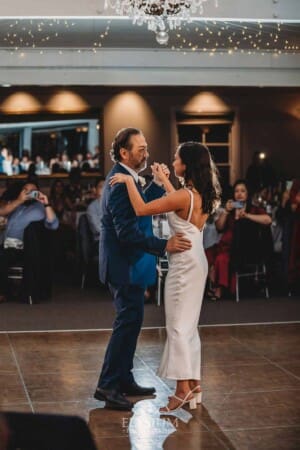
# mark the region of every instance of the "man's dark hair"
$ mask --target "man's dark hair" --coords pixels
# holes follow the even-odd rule
[[[69,179],[71,184],[79,184],[81,180],[81,169],[78,167],[73,167],[70,172],[69,175]]]
[[[100,182],[104,182],[105,181],[105,177],[104,176],[100,176],[98,177],[97,177],[94,183],[94,187],[97,188],[97,187]]]
[[[115,162],[121,161],[120,150],[122,148],[124,148],[128,150],[131,150],[131,145],[130,140],[131,136],[136,135],[142,134],[142,133],[139,129],[131,127],[127,128],[124,128],[118,131],[112,143],[112,147],[110,151],[111,159]]]

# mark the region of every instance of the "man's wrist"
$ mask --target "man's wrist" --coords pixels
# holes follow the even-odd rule
[[[156,178],[153,178],[153,182],[160,187],[164,188],[162,187],[164,187],[164,183],[160,181],[155,179]]]

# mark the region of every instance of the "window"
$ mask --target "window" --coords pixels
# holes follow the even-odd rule
[[[219,169],[222,185],[228,185],[230,181],[231,153],[231,128],[233,120],[232,114],[224,116],[200,116],[192,114],[177,113],[176,116],[177,124],[178,142],[181,143],[188,141],[196,141],[206,145],[209,149],[213,159]]]
[[[99,110],[89,112],[85,114],[48,115],[28,116],[24,115],[18,116],[1,116],[0,131],[0,147],[5,146],[11,150],[14,156],[20,157],[25,148],[33,159],[38,154],[46,161],[58,154],[67,153],[71,159],[78,153],[84,154],[88,151],[94,154],[96,146],[98,148],[102,140],[101,131],[101,115]]]

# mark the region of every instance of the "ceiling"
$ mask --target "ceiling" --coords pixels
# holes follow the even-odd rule
[[[214,52],[274,52],[295,54],[300,52],[300,23],[291,21],[287,23],[275,22],[248,21],[208,20],[196,20],[170,33],[169,44],[165,47],[157,43],[153,32],[147,30],[146,25],[141,26],[133,25],[130,19],[117,18],[76,18],[60,19],[50,18],[46,19],[30,18],[0,19],[0,50],[21,51],[27,49],[90,49],[94,51],[101,48],[114,49],[167,49],[187,51]]]
[[[175,30],[169,32],[169,41],[167,45],[157,44],[155,32],[148,30],[146,24],[140,26],[134,25],[128,17],[118,15],[114,9],[105,9],[105,0],[54,0],[47,2],[32,0],[0,0],[1,5],[0,28],[0,86],[15,85],[50,85],[171,86],[300,86],[300,17],[299,0],[219,0],[217,9],[214,0],[206,0],[202,17],[195,11],[191,22],[187,22]]]

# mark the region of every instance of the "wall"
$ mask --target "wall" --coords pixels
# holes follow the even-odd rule
[[[183,87],[179,88],[153,87],[123,88],[96,86],[97,87],[70,87],[66,88],[80,95],[89,106],[103,109],[103,130],[105,157],[105,173],[110,169],[111,164],[108,153],[112,140],[117,130],[130,125],[141,128],[146,136],[151,154],[150,161],[161,160],[170,163],[175,150],[176,132],[174,125],[174,111],[183,109],[194,98],[201,92],[209,92],[219,99],[219,104],[211,107],[216,109],[224,107],[235,112],[235,120],[233,130],[233,172],[233,179],[244,175],[252,157],[253,152],[261,149],[266,150],[276,170],[281,171],[288,177],[300,176],[300,129],[299,125],[300,113],[300,88],[219,88]],[[61,88],[57,87],[26,87],[21,89],[31,93],[42,105],[46,104],[51,96]],[[0,108],[7,96],[17,91],[17,88],[0,88]],[[197,109],[197,103],[193,102],[191,108]]]

